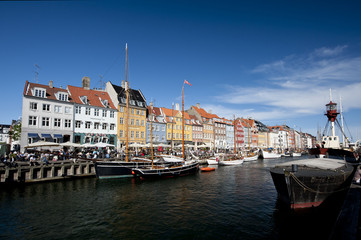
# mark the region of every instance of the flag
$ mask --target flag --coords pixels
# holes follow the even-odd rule
[[[184,84],[189,84],[187,85],[193,86],[186,80],[185,79]]]

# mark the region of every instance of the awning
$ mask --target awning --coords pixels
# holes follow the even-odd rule
[[[64,137],[60,134],[53,134],[54,138],[61,138]]]
[[[43,138],[51,138],[51,135],[49,134],[41,134]]]
[[[37,138],[40,136],[36,133],[28,133],[28,137],[33,138]]]

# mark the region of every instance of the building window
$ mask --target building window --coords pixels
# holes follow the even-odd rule
[[[142,130],[141,134],[141,138],[144,139],[144,132]]]
[[[100,123],[99,122],[95,122],[94,125],[94,129],[99,129]]]
[[[82,127],[81,126],[81,121],[76,121],[75,123],[75,127],[78,128]]]
[[[81,107],[80,106],[76,106],[75,109],[75,113],[77,114],[81,114]]]
[[[94,116],[99,116],[99,109],[94,109]]]
[[[54,112],[59,113],[63,112],[62,111],[61,108],[61,106],[55,105],[54,108]]]
[[[50,104],[43,104],[43,111],[50,111]]]
[[[137,118],[136,123],[136,125],[139,126],[139,120]]]
[[[88,107],[86,107],[85,113],[86,115],[90,115],[90,108]]]
[[[64,93],[58,93],[58,100],[63,101],[68,101],[68,95]]]
[[[124,119],[122,118],[120,118],[120,124],[123,124],[124,123]]]
[[[140,132],[136,131],[136,138],[139,138],[139,133]]]
[[[131,125],[134,125],[134,119],[131,119]]]
[[[37,98],[38,97],[45,98],[45,90],[41,89],[35,89],[34,94]]]
[[[57,118],[55,118],[54,121],[54,127],[60,127],[61,125],[61,119]]]
[[[91,122],[87,121],[86,123],[85,121],[85,127],[86,129],[90,129]]]
[[[29,116],[29,126],[36,126],[37,124],[37,117],[35,116]]]
[[[42,117],[42,126],[44,126],[48,127],[49,125],[50,120],[49,117]]]
[[[65,119],[65,126],[64,124],[65,128],[71,128],[71,120],[69,119]]]
[[[65,113],[70,113],[71,112],[70,107],[65,107]]]
[[[107,117],[107,110],[103,110],[103,114],[102,115],[103,117]]]
[[[107,123],[103,123],[102,125],[102,129],[105,130],[107,129]]]
[[[119,133],[119,137],[122,138],[123,136],[123,130],[120,130]]]
[[[114,118],[114,111],[110,111],[110,118]]]
[[[33,110],[37,110],[37,103],[33,102],[30,102],[30,109]]]
[[[134,136],[134,131],[131,131],[131,137],[133,140]]]
[[[110,130],[114,130],[115,128],[115,124],[110,124]]]

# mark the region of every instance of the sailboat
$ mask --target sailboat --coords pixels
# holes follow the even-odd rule
[[[157,178],[166,178],[182,176],[193,174],[199,171],[199,162],[194,160],[188,161],[185,160],[185,153],[184,138],[185,132],[184,124],[185,126],[184,113],[184,84],[190,84],[185,80],[182,90],[182,139],[183,159],[179,160],[171,159],[171,161],[167,161],[165,157],[157,163],[163,163],[163,165],[159,165],[155,166],[152,164],[151,166],[142,168],[136,168],[131,171],[133,175],[142,179]]]
[[[144,158],[135,158],[129,159],[129,155],[128,151],[129,147],[128,138],[128,129],[129,107],[129,93],[130,89],[129,84],[127,80],[127,45],[126,43],[125,52],[126,53],[125,60],[125,84],[124,89],[126,96],[126,100],[125,123],[125,136],[126,140],[125,153],[125,161],[112,160],[102,161],[95,161],[95,170],[97,178],[101,179],[110,178],[114,178],[133,177],[132,169],[137,168],[146,167],[158,162],[150,159]]]

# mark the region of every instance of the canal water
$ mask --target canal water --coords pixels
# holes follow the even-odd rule
[[[277,160],[260,160],[253,162],[247,162],[240,166],[222,166],[211,172],[171,179],[154,180],[124,179],[99,180],[94,178],[80,179],[66,181],[42,183],[0,189],[0,239],[208,239],[328,239],[337,216],[338,210],[314,210],[297,213],[286,209],[279,204],[269,169],[277,163],[291,160],[285,158]]]

